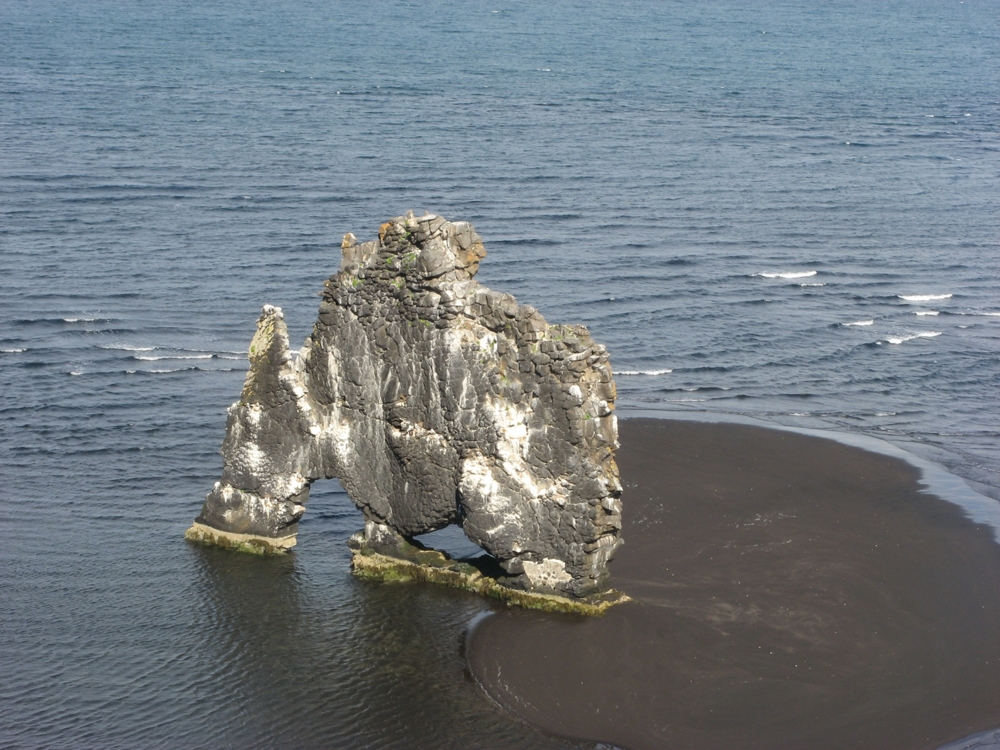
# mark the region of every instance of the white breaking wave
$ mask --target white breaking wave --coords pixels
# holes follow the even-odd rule
[[[918,316],[935,316],[939,315],[939,311],[914,311],[914,314]]]
[[[62,318],[62,321],[68,323],[83,323],[106,322],[114,322],[114,319],[108,318]]]
[[[248,356],[247,350],[240,351],[228,350],[214,350],[186,349],[185,351],[220,359],[235,360],[246,360]],[[297,354],[298,350],[289,350],[293,356]],[[176,355],[171,355],[175,358],[183,358]],[[204,358],[202,357],[192,357],[189,358]]]
[[[757,274],[753,275],[771,279],[777,278],[784,279],[795,279],[812,277],[816,275],[817,271],[788,272],[764,272]]]
[[[982,314],[980,315],[995,317],[1000,317],[1000,312],[984,312],[979,314]]]
[[[826,285],[825,283],[802,283],[798,285],[801,287],[822,287]]]
[[[920,338],[933,338],[941,335],[941,332],[925,331],[909,335],[898,337],[887,337],[888,343],[897,345],[908,341]]]
[[[659,375],[672,373],[672,369],[662,369],[658,370],[628,370],[615,372],[614,374],[620,376],[629,376],[652,375]]]
[[[0,352],[5,353],[22,353],[28,350],[24,348],[14,348],[12,349],[0,349]]]
[[[846,327],[856,327],[873,326],[874,322],[873,318],[868,320],[859,321],[848,323],[841,324]]]
[[[953,294],[944,294],[940,295],[896,295],[902,300],[910,302],[922,302],[942,300],[951,298]]]
[[[190,360],[211,359],[215,355],[209,354],[198,354],[196,355],[175,355],[153,356],[135,356],[134,359],[144,361],[173,360]]]
[[[139,374],[143,375],[156,374],[167,374],[185,372],[198,372],[203,373],[226,372],[242,372],[242,368],[209,368],[207,369],[195,366],[165,369],[145,369],[141,370],[129,369],[124,372],[129,375]]]
[[[70,371],[69,374],[71,376],[78,376],[83,374],[83,371]]]
[[[130,375],[137,374],[160,374],[178,372],[197,368],[178,368],[176,369],[145,369],[141,370],[131,369],[127,369],[125,372]]]

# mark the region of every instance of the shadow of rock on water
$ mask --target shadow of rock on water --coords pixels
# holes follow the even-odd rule
[[[468,622],[494,605],[478,596],[427,584],[385,584],[358,579],[349,573],[344,539],[314,538],[304,531],[299,553],[263,558],[192,545],[201,575],[197,589],[204,604],[204,648],[206,661],[217,665],[206,679],[215,685],[210,698],[218,704],[220,720],[228,725],[212,729],[225,746],[281,747],[520,748],[585,748],[593,744],[565,741],[511,718],[485,700],[467,674],[461,647]]]
[[[622,421],[619,461],[627,494],[623,548],[613,567],[614,584],[636,599],[598,618],[569,619],[512,610],[483,620],[469,638],[469,666],[489,694],[516,714],[553,732],[611,742],[632,749],[797,748],[927,750],[1000,724],[1000,550],[990,528],[970,522],[958,507],[920,490],[918,471],[903,461],[818,438],[742,425],[635,419]]]

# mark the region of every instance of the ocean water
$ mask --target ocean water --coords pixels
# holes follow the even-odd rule
[[[226,407],[239,395],[254,323],[264,302],[282,306],[294,341],[308,335],[323,279],[338,269],[340,236],[373,237],[379,223],[412,208],[474,223],[489,252],[478,279],[539,308],[551,322],[584,322],[612,354],[622,408],[760,418],[766,422],[880,437],[944,467],[990,499],[1000,500],[1000,16],[987,0],[708,2],[219,2],[92,0],[86,3],[0,1],[0,554],[0,745],[16,747],[574,747],[515,721],[488,702],[466,675],[460,648],[467,623],[493,605],[457,592],[372,586],[349,576],[344,542],[361,517],[334,482],[315,488],[293,557],[255,561],[187,545],[181,537],[220,471]]]

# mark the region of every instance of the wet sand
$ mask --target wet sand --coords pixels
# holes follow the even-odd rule
[[[470,634],[466,652],[471,670],[489,695],[521,718],[558,734],[610,743],[633,750],[648,748],[843,750],[849,748],[928,750],[1000,724],[1000,550],[989,529],[969,522],[958,507],[918,490],[919,471],[902,461],[822,439],[744,425],[633,419],[620,422],[621,444],[618,458],[625,487],[625,545],[612,565],[613,584],[636,599],[594,619],[511,609],[485,619]]]

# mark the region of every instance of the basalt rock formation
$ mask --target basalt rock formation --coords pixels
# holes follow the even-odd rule
[[[341,270],[326,282],[317,322],[297,356],[293,356],[280,308],[265,305],[249,350],[250,368],[240,400],[229,408],[223,474],[208,496],[188,538],[242,549],[277,551],[293,546],[312,480],[336,477],[365,516],[365,528],[351,539],[356,566],[377,569],[393,559],[481,581],[480,571],[454,564],[439,554],[435,561],[412,538],[456,523],[500,564],[488,587],[572,598],[591,597],[605,589],[609,562],[620,544],[621,485],[613,454],[618,446],[614,386],[608,354],[581,326],[548,324],[539,312],[508,295],[486,289],[473,278],[486,251],[471,224],[409,214],[382,224],[377,240],[358,244],[352,234],[344,236]]]

